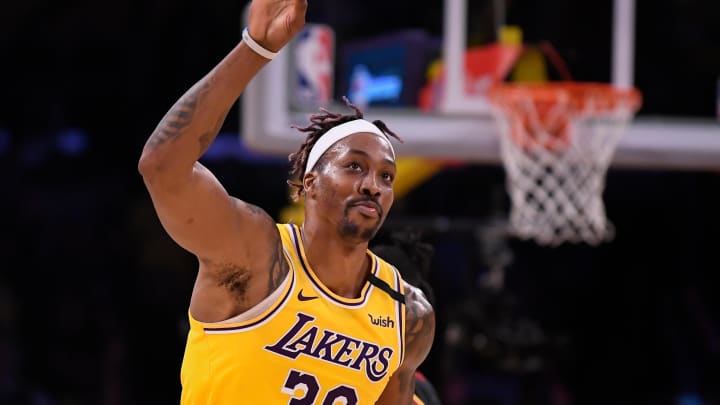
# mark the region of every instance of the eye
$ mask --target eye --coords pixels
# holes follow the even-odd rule
[[[382,174],[382,178],[387,181],[393,181],[394,177],[393,176],[390,172],[383,172]]]
[[[361,170],[361,168],[360,164],[356,162],[353,162],[348,165],[348,167],[352,170]]]

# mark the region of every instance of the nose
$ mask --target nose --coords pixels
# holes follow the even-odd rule
[[[370,174],[365,176],[361,182],[360,187],[360,193],[364,195],[375,197],[380,197],[380,188],[374,175]]]

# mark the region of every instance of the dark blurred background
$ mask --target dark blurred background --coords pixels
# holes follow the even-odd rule
[[[145,140],[171,104],[238,42],[244,1],[156,0],[113,2],[27,0],[3,3],[0,14],[0,185],[0,404],[170,404],[179,402],[179,373],[187,328],[187,308],[197,265],[195,258],[177,247],[161,227],[135,167]],[[502,166],[470,164],[446,169],[398,201],[378,242],[388,241],[390,231],[410,226],[418,227],[436,248],[431,279],[437,298],[438,322],[436,344],[422,370],[435,383],[447,404],[720,404],[720,262],[717,251],[720,222],[720,177],[713,172],[611,169],[604,200],[618,236],[611,242],[595,248],[581,245],[549,249],[503,236],[502,225],[508,210]],[[639,1],[637,84],[648,96],[640,114],[714,118],[720,62],[717,1]],[[607,81],[608,31],[582,36],[575,31],[590,12],[609,16],[609,6],[552,0],[552,12],[530,1],[508,1],[508,19],[523,26],[529,39],[551,39],[577,75]],[[331,23],[340,42],[392,29],[421,28],[436,36],[441,33],[442,1],[310,0],[308,20]],[[216,158],[203,161],[234,195],[260,205],[274,216],[288,203],[283,159],[262,161]],[[470,3],[479,23],[470,25],[470,39],[483,40],[487,10],[480,2]],[[238,139],[238,108],[234,108],[221,132],[226,139]],[[486,280],[493,270],[505,276],[501,287]],[[581,53],[578,43],[597,51]]]

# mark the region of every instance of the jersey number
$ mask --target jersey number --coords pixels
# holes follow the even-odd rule
[[[317,379],[314,375],[301,372],[295,370],[291,370],[287,378],[281,391],[291,396],[288,405],[314,405],[321,388]],[[320,405],[358,405],[358,396],[356,390],[352,387],[344,385],[339,385],[326,393]]]

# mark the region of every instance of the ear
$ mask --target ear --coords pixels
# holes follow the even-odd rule
[[[303,188],[306,197],[314,197],[316,191],[315,187],[318,175],[315,171],[310,171],[312,172],[306,173],[303,177],[303,182],[302,180]]]

